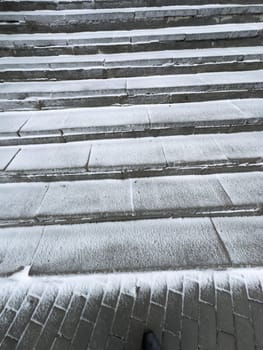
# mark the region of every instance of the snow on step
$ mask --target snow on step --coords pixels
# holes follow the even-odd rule
[[[199,218],[143,220],[122,222],[115,222],[67,225],[59,225],[13,228],[0,228],[1,239],[0,254],[4,256],[3,261],[0,266],[0,275],[15,273],[20,266],[30,265],[30,275],[89,273],[100,272],[179,269],[192,267],[215,268],[255,265],[263,265],[261,247],[263,242],[262,234],[263,216],[259,217]],[[13,254],[6,254],[6,249],[10,250],[11,243]]]
[[[52,11],[48,10],[40,11],[4,12],[0,14],[0,25],[4,31],[19,33],[36,31],[37,32],[65,32],[97,30],[105,30],[122,29],[124,25],[126,29],[162,27],[169,26],[220,24],[218,23],[256,22],[262,20],[263,16],[263,5],[222,5],[185,6],[168,6],[144,8],[140,8],[84,10],[70,10]]]
[[[263,46],[256,46],[254,47],[237,47],[215,48],[206,49],[170,50],[158,51],[140,52],[88,55],[74,55],[52,56],[18,57],[0,57],[0,67],[1,71],[15,69],[47,69],[64,68],[68,69],[78,67],[78,68],[111,67],[144,66],[150,65],[157,66],[163,64],[190,64],[212,62],[224,62],[228,60],[243,60],[261,60],[263,53]]]
[[[75,9],[94,9],[113,8],[122,8],[134,6],[139,7],[146,6],[150,7],[153,6],[176,5],[185,5],[185,0],[154,0],[150,1],[146,0],[126,0],[120,1],[114,0],[108,1],[110,0],[2,0],[0,4],[0,11],[9,11],[44,10],[52,10]],[[193,5],[198,5],[217,4],[219,3],[229,5],[229,0],[188,0],[186,4]],[[238,4],[261,4],[263,0],[238,0]]]
[[[150,51],[152,47],[156,50],[161,47],[167,49],[168,44],[170,49],[183,48],[187,48],[187,41],[194,49],[199,42],[205,41],[205,46],[211,47],[216,46],[217,41],[224,41],[224,47],[228,41],[231,47],[231,40],[240,40],[246,38],[242,46],[249,46],[249,38],[261,44],[262,37],[263,23],[239,23],[237,24],[227,24],[200,26],[174,27],[153,29],[147,29],[108,31],[86,32],[64,33],[55,33],[15,34],[4,34],[0,35],[0,45],[2,56],[10,55],[19,56],[41,53],[41,55],[49,55],[51,51],[54,56],[62,53],[78,53],[71,50],[75,47],[85,48],[84,53],[100,53],[107,49],[111,52],[116,52],[127,51],[131,47],[143,49]]]
[[[188,99],[195,98],[199,98],[196,94],[201,93],[202,99],[206,94],[213,93],[217,95],[222,99],[230,96],[231,91],[238,96],[240,92],[244,94],[247,91],[261,91],[263,88],[263,70],[256,70],[254,71],[230,72],[223,72],[180,75],[157,76],[128,78],[98,79],[92,80],[66,81],[24,82],[18,82],[2,83],[0,86],[0,94],[1,106],[3,110],[31,109],[50,108],[54,106],[57,108],[67,107],[68,105],[77,106],[80,99],[85,106],[110,105],[118,103],[130,103],[135,104],[141,101],[146,104],[149,100],[153,103],[166,103],[172,95],[179,100],[184,92]],[[250,97],[249,93],[244,97]]]
[[[244,99],[242,100],[228,100],[180,104],[146,105],[109,107],[81,108],[62,110],[34,111],[20,112],[1,112],[0,117],[0,145],[35,143],[59,142],[88,139],[113,138],[134,136],[139,137],[158,134],[189,134],[193,133],[246,131],[248,127],[253,130],[262,130],[263,118],[263,99]]]
[[[47,183],[24,183],[0,184],[1,205],[0,226],[12,226],[16,224],[59,223],[67,223],[91,221],[114,221],[122,219],[142,218],[200,216],[251,214],[261,214],[262,208],[263,172],[253,172],[251,173],[236,173],[212,175],[197,175],[144,178],[121,180],[97,180]]]
[[[106,55],[80,55],[32,57],[6,57],[0,58],[0,78],[4,81],[50,80],[89,79],[110,78],[140,76],[155,75],[194,73],[217,71],[243,70],[260,69],[263,65],[263,47],[248,47],[219,49],[181,50],[158,51],[134,53],[129,54],[125,53]]]
[[[57,174],[59,179],[72,175],[76,177],[83,175],[96,177],[100,176],[119,177],[128,176],[134,173],[144,177],[151,172],[175,174],[186,173],[200,173],[222,171],[241,170],[246,164],[246,169],[258,167],[262,169],[263,141],[263,132],[253,132],[249,133],[182,136],[174,136],[166,137],[116,140],[89,142],[75,142],[64,144],[25,146],[21,148],[15,147],[0,148],[3,158],[2,171],[0,179],[5,180],[18,179],[21,173],[24,180],[32,181],[39,178],[43,180],[47,174]],[[36,178],[32,177],[34,173]]]

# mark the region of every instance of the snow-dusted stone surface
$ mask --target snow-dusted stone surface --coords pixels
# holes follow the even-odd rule
[[[255,97],[259,95],[263,88],[263,70],[251,70],[253,71],[231,72],[224,72],[160,76],[120,78],[62,81],[26,82],[8,82],[0,85],[0,95],[1,107],[3,111],[11,110],[65,108],[69,106],[79,107],[80,103],[83,107],[88,106],[111,105],[122,103],[138,104],[139,103],[159,103],[161,98],[161,103],[174,102],[178,102],[188,100],[193,101],[213,98],[224,99],[230,96],[237,97],[245,93],[250,92]]]
[[[41,219],[49,221],[53,217],[69,217],[81,217],[95,218],[98,220],[112,216],[116,218],[133,214],[130,184],[129,180],[124,181],[116,180],[108,180],[98,181],[94,180],[92,181],[83,181],[65,182],[51,183],[47,192],[39,208],[37,216]],[[59,205],[62,201],[63,206]]]
[[[175,217],[201,216],[226,215],[232,215],[236,213],[247,214],[260,214],[262,210],[262,183],[263,179],[262,172],[235,173],[206,175],[189,175],[152,177],[129,179],[110,179],[43,183],[16,183],[0,184],[0,192],[2,200],[2,209],[0,215],[0,226],[22,224],[37,224],[37,222],[56,223],[65,223],[113,220],[138,218]]]
[[[44,230],[43,237],[35,256],[30,272],[32,274],[57,274],[85,272],[95,272],[153,270],[162,270],[198,266],[210,267],[217,266],[227,266],[232,265],[225,252],[209,219],[203,219],[149,220],[143,221],[107,223],[72,226],[49,226]]]
[[[34,12],[36,11],[6,12],[0,13],[0,19],[3,29],[10,33],[30,33],[33,29],[43,33],[47,30],[54,32],[62,32],[66,31],[71,32],[84,30],[87,31],[122,29],[125,25],[125,29],[165,27],[189,25],[203,25],[222,23],[257,22],[261,20],[263,16],[263,5],[229,5],[173,6],[129,8],[119,9],[88,9],[51,11],[49,10]]]
[[[243,47],[237,48],[231,47],[222,49],[218,48],[187,50],[172,50],[110,54],[84,55],[68,55],[36,57],[7,57],[0,58],[0,80],[9,81],[14,81],[47,80],[51,79],[56,80],[78,80],[81,73],[82,79],[93,79],[141,76],[176,74],[182,74],[219,71],[240,70],[245,67],[250,70],[262,68],[262,46],[255,46],[253,47]]]
[[[150,135],[170,133],[171,134],[183,134],[214,132],[246,131],[248,126],[252,130],[262,129],[263,119],[263,99],[245,99],[243,100],[230,100],[203,102],[184,104],[126,106],[95,108],[82,108],[62,110],[38,111],[12,112],[4,112],[0,114],[0,144],[13,144],[59,142],[88,139],[111,138]]]
[[[0,290],[0,350],[140,350],[143,331],[153,329],[160,341],[162,350],[263,350],[263,297],[263,172],[263,47],[263,0],[237,0],[234,5],[225,0],[18,0],[0,0]]]
[[[98,0],[94,1],[88,0],[11,0],[2,0],[0,8],[3,11],[8,11],[13,10],[17,11],[34,10],[53,10],[76,9],[88,9],[123,8],[135,6],[137,7],[150,6],[178,5],[185,5],[185,0],[157,0],[150,2],[143,0],[128,0],[122,1],[110,0]],[[199,5],[216,4],[220,3],[229,5],[229,0],[189,0],[186,2],[190,5]],[[261,0],[239,0],[238,3],[243,4],[261,4]]]
[[[48,188],[48,184],[40,183],[33,183],[28,186],[28,184],[20,184],[19,189],[15,183],[9,183],[11,184],[0,185],[1,209],[1,217],[4,221],[12,217],[12,218],[23,221],[23,218],[26,218],[30,220],[35,216],[37,212],[36,212],[43,199]]]
[[[245,177],[243,173],[235,174],[228,174],[229,176],[225,174],[219,174],[218,178],[220,182],[231,199],[232,203],[235,205],[249,205],[252,200],[257,203],[262,202],[263,194],[263,172],[254,172],[250,173]],[[246,187],[245,182],[246,181],[250,182]]]
[[[7,167],[9,163],[15,156],[19,150],[18,148],[10,148],[6,149],[2,148],[0,150],[0,170],[3,171]]]
[[[233,217],[164,219],[110,222],[86,224],[41,226],[20,228],[14,227],[0,229],[0,236],[1,243],[0,252],[1,260],[0,269],[0,275],[9,275],[24,267],[30,266],[30,275],[90,273],[122,271],[169,270],[191,268],[216,269],[237,266],[262,265],[263,223],[262,215],[258,217]],[[12,244],[12,250],[8,247]]]
[[[33,35],[29,34],[6,34],[0,35],[0,51],[1,55],[8,56],[57,55],[66,54],[109,53],[128,52],[133,51],[179,49],[219,47],[232,46],[249,46],[260,45],[262,40],[262,23],[236,23],[232,24],[225,24],[202,26],[173,27],[153,29],[123,30],[91,32],[59,33],[38,33]]]
[[[35,254],[43,232],[43,227],[40,226],[36,227],[15,227],[3,229],[0,230],[0,274],[3,276],[12,274],[17,272],[32,264]]]
[[[212,219],[216,229],[222,240],[227,250],[231,260],[235,264],[244,264],[249,260],[251,264],[257,264],[261,265],[262,253],[262,243],[261,243],[263,236],[263,224],[262,217],[245,217],[243,218],[214,218]]]
[[[23,149],[23,154],[15,160],[17,161],[10,167],[10,171],[18,171],[20,168],[24,171],[29,170],[36,169],[56,171],[63,170],[77,169],[77,171],[85,171],[88,161],[90,153],[91,146],[88,142],[84,144],[77,143],[73,143],[50,145],[39,145],[35,148],[30,147]],[[10,151],[14,148],[6,148],[6,151]],[[19,154],[22,150],[21,148]]]

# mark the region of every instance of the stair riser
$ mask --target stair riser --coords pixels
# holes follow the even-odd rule
[[[228,71],[238,71],[263,69],[263,61],[251,62],[242,61],[242,62],[219,63],[219,64],[214,63],[187,65],[165,66],[131,67],[114,67],[105,69],[103,68],[79,69],[67,70],[69,69],[49,70],[42,69],[36,70],[29,70],[25,71],[21,70],[13,71],[12,70],[0,71],[0,81],[8,81],[12,82],[19,81],[58,80],[68,80],[91,79],[101,79],[125,77],[147,76],[156,75],[192,74],[197,73]]]
[[[4,57],[11,56],[19,57],[26,56],[46,56],[69,55],[73,54],[77,55],[98,54],[103,53],[108,54],[112,53],[127,52],[154,51],[160,50],[187,49],[216,48],[251,46],[261,46],[263,43],[263,38],[262,40],[263,33],[259,32],[258,34],[254,34],[248,37],[246,36],[236,39],[228,38],[230,39],[191,40],[177,41],[173,39],[159,42],[149,42],[129,44],[113,44],[109,45],[105,44],[88,45],[75,45],[55,46],[56,44],[49,46],[30,46],[27,44],[24,46],[17,46],[16,48],[10,47],[4,47],[2,43],[0,49],[0,56]]]
[[[208,162],[196,164],[182,164],[172,167],[152,167],[133,169],[118,170],[110,171],[109,169],[102,172],[97,171],[83,172],[83,169],[70,169],[70,171],[64,170],[58,171],[55,169],[37,171],[5,172],[0,170],[0,183],[33,182],[77,181],[83,180],[114,179],[145,178],[150,177],[186,175],[205,175],[221,173],[234,173],[243,172],[245,167],[246,172],[262,171],[263,169],[262,161],[258,159],[243,159],[235,161],[221,162],[221,164],[216,164],[216,162]]]
[[[88,133],[84,130],[78,133],[77,131],[61,135],[47,135],[48,133],[44,135],[38,134],[34,136],[32,133],[25,134],[24,137],[15,137],[12,135],[5,134],[2,139],[0,135],[0,146],[24,145],[35,144],[43,144],[60,143],[81,141],[113,139],[121,138],[148,137],[168,136],[177,135],[207,134],[226,133],[234,133],[254,131],[263,131],[263,121],[259,119],[245,119],[233,122],[233,120],[220,123],[213,121],[208,127],[207,123],[203,126],[200,122],[198,126],[191,124],[182,126],[180,125],[175,125],[174,127],[158,128],[146,130],[137,129],[135,125],[132,131],[113,132],[103,133]]]
[[[36,20],[36,21],[16,22],[16,18],[9,20],[9,23],[1,23],[2,20],[0,16],[0,26],[1,32],[7,34],[30,33],[34,32],[38,33],[57,32],[70,32],[112,30],[133,29],[156,28],[178,26],[211,25],[233,23],[238,23],[263,22],[263,14],[242,14],[211,16],[172,16],[167,13],[167,17],[161,18],[140,18],[136,20],[132,18],[123,16],[120,18],[111,20],[104,15],[93,21],[89,16],[74,19],[74,16],[68,19],[69,23],[64,19],[59,20],[52,22],[47,20],[46,23],[42,23]]]
[[[116,213],[116,215],[112,214],[87,215],[61,216],[43,216],[35,218],[23,218],[8,220],[0,219],[0,227],[2,228],[6,227],[25,226],[36,226],[41,224],[46,225],[52,225],[59,224],[61,225],[68,224],[91,223],[125,221],[136,220],[151,219],[172,218],[211,217],[215,217],[256,216],[263,216],[263,210],[260,206],[254,205],[256,206],[235,206],[227,207],[225,206],[221,208],[217,207],[213,208],[206,207],[197,209],[196,208],[185,210],[185,209],[173,211],[174,210],[166,211],[149,211],[142,213],[137,213],[135,217],[134,214],[128,215]]]

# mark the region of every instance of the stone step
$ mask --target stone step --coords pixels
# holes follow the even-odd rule
[[[226,24],[199,26],[175,27],[151,29],[143,29],[119,31],[79,32],[71,33],[58,33],[16,34],[4,34],[0,35],[0,56],[31,56],[38,55],[43,56],[73,54],[88,54],[107,53],[177,49],[187,49],[234,46],[259,46],[262,44],[263,28],[263,23],[239,23],[235,24]]]
[[[263,261],[262,254],[262,234],[263,216],[257,217],[228,217],[161,219],[97,223],[4,228],[0,228],[1,241],[0,252],[3,257],[0,267],[0,275],[9,275],[16,272],[23,266],[30,266],[30,275],[44,275],[71,274],[107,272],[124,272],[189,269],[193,268],[214,269],[242,266],[262,266]],[[6,254],[7,248],[10,253]]]
[[[81,108],[62,110],[8,112],[0,113],[0,145],[14,145],[46,143],[61,143],[74,141],[89,140],[153,136],[167,135],[221,133],[252,131],[258,131],[263,129],[263,99],[244,99],[242,100],[230,100],[190,103],[179,104],[147,105],[109,107]]]
[[[169,176],[127,179],[121,180],[113,179],[60,182],[8,183],[0,184],[1,205],[0,220],[0,227],[45,224],[60,224],[125,220],[182,217],[239,216],[262,215],[263,193],[263,172],[256,172],[233,173],[205,175]]]
[[[185,50],[175,50],[113,54],[103,55],[82,55],[78,56],[72,55],[64,56],[6,57],[0,58],[0,80],[4,81],[65,80],[92,79],[100,79],[139,76],[177,74],[188,74],[217,71],[254,70],[263,68],[263,46],[258,47],[220,48]]]
[[[113,30],[151,28],[155,28],[179,26],[207,25],[233,23],[260,22],[263,20],[263,5],[221,5],[211,5],[173,6],[129,8],[123,9],[90,9],[50,11],[50,10],[37,11],[5,12],[0,13],[0,28],[3,33],[28,33],[67,32]]]
[[[175,5],[185,5],[185,0],[128,0],[122,1],[110,0],[2,0],[0,3],[0,11],[21,11],[44,10],[55,10],[78,9],[93,9],[114,8],[137,7],[145,7]],[[237,0],[233,1],[225,0],[187,0],[187,5],[197,5],[220,4],[224,4],[228,5],[233,3],[236,4],[245,4],[243,5],[252,4],[262,4],[262,0]]]
[[[124,78],[101,79],[89,80],[30,82],[13,82],[0,84],[0,98],[2,111],[30,109],[47,109],[73,107],[98,106],[118,104],[126,104],[169,103],[173,102],[196,101],[214,99],[261,97],[263,88],[263,70],[256,70],[254,71],[205,73],[189,75],[177,75]]]
[[[109,140],[89,142],[85,141],[62,144],[28,146],[18,147],[4,147],[0,148],[1,161],[0,166],[0,182],[37,181],[58,181],[88,179],[143,177],[170,175],[204,174],[224,172],[239,172],[244,170],[248,171],[263,170],[263,132],[247,132],[232,134],[216,134],[181,136],[171,136],[165,137]]]

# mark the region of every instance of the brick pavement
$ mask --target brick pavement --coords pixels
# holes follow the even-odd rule
[[[36,350],[40,349],[111,350],[139,350],[143,331],[149,328],[154,330],[160,340],[163,350],[233,350],[261,350],[263,346],[263,295],[262,290],[263,272],[261,268],[223,270],[221,271],[206,271],[188,270],[172,272],[135,273],[127,274],[56,277],[27,277],[26,271],[1,280],[0,329],[0,349]]]

